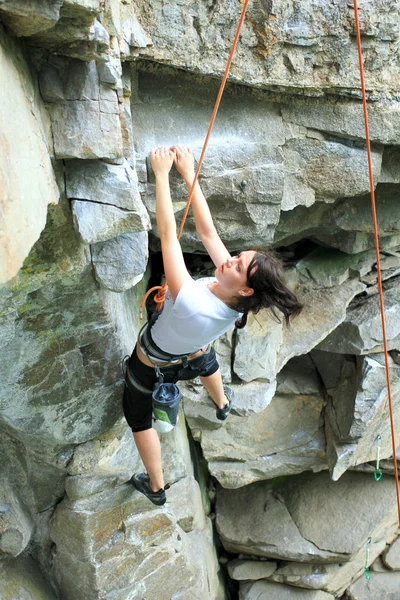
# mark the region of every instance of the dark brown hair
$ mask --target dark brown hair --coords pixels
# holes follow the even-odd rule
[[[286,285],[282,263],[271,250],[264,249],[255,249],[255,254],[248,266],[247,273],[247,286],[254,289],[254,295],[243,297],[237,297],[237,302],[234,307],[238,312],[244,313],[241,318],[237,320],[235,324],[238,329],[245,327],[249,311],[256,314],[263,308],[268,309],[277,321],[281,322],[282,316],[288,326],[290,317],[298,315],[301,311],[303,306],[294,293]]]

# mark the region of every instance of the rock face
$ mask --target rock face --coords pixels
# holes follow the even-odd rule
[[[153,146],[190,145],[199,156],[241,7],[237,2],[94,0],[0,0],[0,204],[1,210],[0,371],[0,597],[25,600],[225,600],[232,585],[241,600],[301,598],[312,600],[397,598],[399,561],[391,442],[364,128],[360,95],[353,6],[343,1],[251,2],[200,177],[218,230],[232,253],[259,246],[273,246],[286,262],[288,283],[305,306],[289,328],[265,312],[250,317],[246,329],[230,331],[215,344],[224,380],[235,392],[235,412],[224,422],[216,420],[215,407],[197,381],[182,384],[183,408],[176,430],[161,438],[165,480],[171,484],[165,507],[156,507],[127,483],[133,472],[144,470],[131,434],[122,416],[122,357],[133,349],[139,327],[138,304],[150,278],[148,243],[154,252],[160,247],[155,219],[155,182],[147,154]],[[381,263],[396,437],[400,436],[400,330],[399,326],[400,206],[399,1],[367,0],[360,7]],[[179,221],[188,193],[176,170],[170,176],[174,211]],[[181,241],[185,253],[204,253],[190,216]],[[373,477],[379,440],[382,478],[378,484]],[[215,544],[215,526],[223,545],[219,563]],[[366,563],[373,565],[369,582],[362,574]],[[206,270],[213,265],[198,254],[196,259]]]
[[[3,27],[0,31],[0,127],[0,196],[1,216],[0,283],[4,283],[16,275],[26,257],[45,226],[47,206],[58,202],[59,195],[50,158],[51,151],[48,136],[48,118],[44,111],[43,103],[39,95],[37,83],[30,71],[22,50],[5,32]],[[28,130],[30,135],[26,136]]]

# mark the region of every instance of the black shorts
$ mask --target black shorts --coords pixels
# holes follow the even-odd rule
[[[126,376],[126,383],[123,396],[123,408],[125,417],[133,432],[143,431],[152,428],[152,391],[157,379],[154,368],[148,366],[141,362],[137,356],[135,348],[127,364],[131,377],[134,381],[134,386],[130,384],[129,378]],[[180,380],[190,380],[202,375],[204,377],[213,375],[219,368],[214,348],[212,346],[210,351],[200,356],[188,361],[189,367],[184,367],[182,363],[160,368],[164,376],[164,382],[171,382],[175,383]]]

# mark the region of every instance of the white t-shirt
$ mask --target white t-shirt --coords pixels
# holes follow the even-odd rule
[[[157,346],[166,353],[175,354],[190,354],[212,342],[233,327],[235,320],[242,314],[230,308],[206,286],[215,281],[215,277],[208,277],[195,280],[191,278],[184,282],[174,303],[168,291],[162,313],[151,329],[151,336]]]

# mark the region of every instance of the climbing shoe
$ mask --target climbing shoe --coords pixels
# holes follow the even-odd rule
[[[226,419],[231,411],[234,397],[234,392],[229,387],[225,386],[224,387],[224,393],[228,400],[228,404],[223,408],[217,408],[216,412],[216,416],[218,420],[226,420]]]
[[[154,504],[158,506],[164,505],[166,502],[166,497],[165,490],[169,489],[170,485],[168,483],[163,490],[162,488],[156,492],[153,491],[151,487],[149,474],[145,473],[135,473],[129,481],[137,490],[143,494]]]

